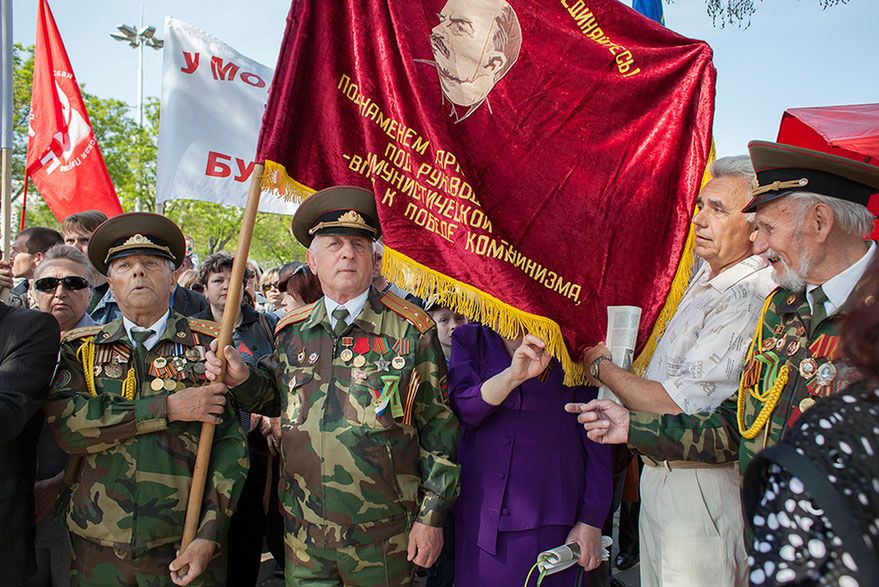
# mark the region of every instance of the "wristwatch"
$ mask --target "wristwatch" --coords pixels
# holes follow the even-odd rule
[[[606,356],[602,355],[593,360],[589,368],[589,371],[592,378],[601,383],[601,380],[599,376],[600,366],[603,361],[610,361],[611,359]]]

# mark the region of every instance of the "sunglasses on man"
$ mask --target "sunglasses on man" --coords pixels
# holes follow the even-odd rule
[[[46,277],[38,279],[33,283],[36,290],[46,293],[50,293],[54,292],[60,283],[64,289],[71,291],[81,290],[89,287],[88,281],[82,277],[74,276],[69,276],[61,278],[51,277]]]

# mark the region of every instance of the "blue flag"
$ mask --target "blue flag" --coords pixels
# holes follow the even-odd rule
[[[664,25],[664,18],[663,13],[662,0],[633,0],[632,8],[635,10],[649,18]]]

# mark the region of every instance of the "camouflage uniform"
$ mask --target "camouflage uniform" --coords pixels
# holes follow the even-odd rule
[[[717,463],[739,460],[740,471],[744,472],[752,457],[762,449],[776,444],[802,413],[814,404],[816,399],[836,393],[852,381],[854,374],[840,359],[839,335],[842,321],[847,311],[860,296],[859,291],[866,282],[862,279],[852,292],[844,305],[834,314],[827,317],[810,333],[811,311],[804,291],[797,293],[779,288],[772,293],[743,372],[741,390],[712,412],[692,415],[661,416],[644,413],[631,413],[628,444],[631,448],[656,460],[690,460]],[[738,396],[745,388],[742,413],[744,429],[751,428],[764,405],[763,397],[777,380],[780,372],[786,364],[788,378],[765,426],[750,438],[743,437],[738,424]]]
[[[262,361],[259,369],[244,384],[231,390],[241,409],[281,417],[283,469],[279,492],[286,517],[287,584],[299,584],[298,578],[321,579],[361,585],[402,585],[410,582],[412,569],[406,558],[407,534],[414,521],[438,528],[457,493],[459,468],[454,461],[459,425],[446,400],[446,366],[433,322],[423,311],[392,294],[383,295],[371,287],[363,310],[339,338],[334,338],[323,299],[285,316],[277,326],[276,352]]]
[[[73,455],[67,477],[73,484],[62,494],[57,507],[71,533],[74,559],[71,583],[98,585],[170,585],[168,566],[180,544],[201,422],[167,422],[167,398],[170,393],[204,383],[204,352],[217,333],[217,324],[185,318],[172,311],[157,343],[146,354],[144,364],[138,363],[121,319],[102,326],[79,328],[68,333],[61,349],[60,365],[45,406],[48,422],[63,449]],[[242,487],[248,464],[243,434],[232,405],[227,404],[223,422],[216,429],[197,537],[221,543]],[[196,583],[212,585],[224,583],[225,564],[215,559]],[[93,374],[93,387],[85,375],[87,365]],[[133,391],[132,400],[124,397],[126,388]]]

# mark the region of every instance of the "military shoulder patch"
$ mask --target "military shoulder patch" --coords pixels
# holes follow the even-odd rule
[[[388,292],[382,296],[381,301],[383,305],[409,322],[422,334],[428,330],[435,324],[428,314],[417,306],[404,300],[392,293]]]
[[[212,321],[189,318],[187,318],[189,329],[200,334],[204,334],[215,338],[219,335],[221,327],[219,323]]]
[[[303,321],[309,317],[317,301],[302,307],[292,310],[287,313],[280,319],[275,328],[275,334],[279,333],[284,328],[290,325]]]
[[[70,330],[63,336],[63,342],[73,341],[78,339],[97,335],[105,327],[101,325],[97,325],[93,326],[86,326]]]

